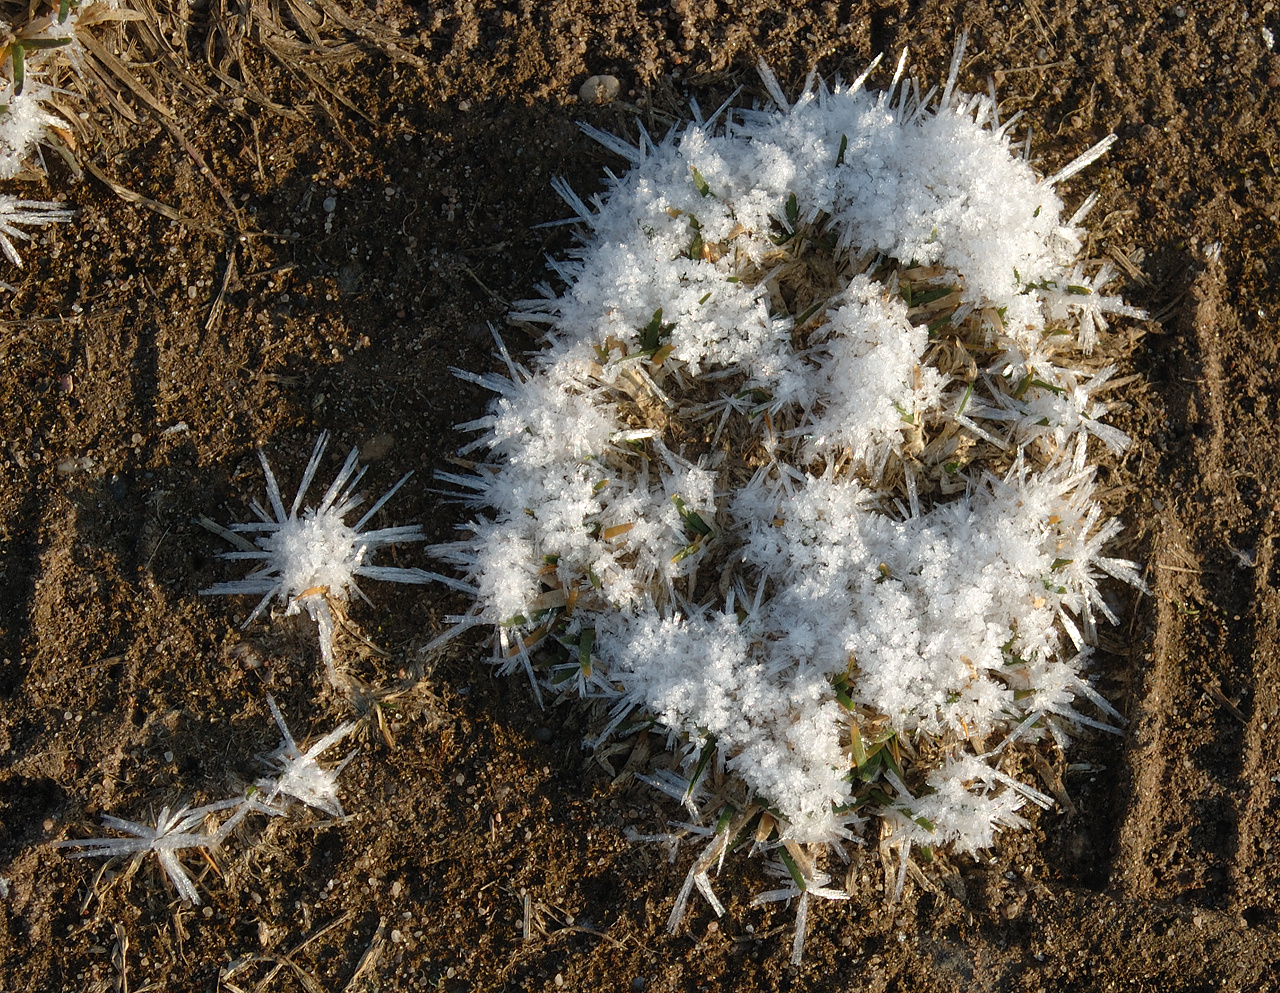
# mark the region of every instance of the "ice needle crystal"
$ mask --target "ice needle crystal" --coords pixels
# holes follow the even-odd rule
[[[25,200],[0,193],[0,250],[16,266],[22,267],[21,258],[14,244],[14,240],[27,241],[32,237],[24,228],[42,226],[53,223],[66,222],[73,217],[75,212],[58,202]]]
[[[268,694],[267,702],[283,738],[281,746],[266,759],[276,770],[276,776],[259,779],[257,785],[264,793],[262,802],[269,805],[274,803],[281,794],[300,800],[307,805],[336,817],[344,816],[337,794],[337,777],[356,753],[352,752],[337,766],[331,769],[322,767],[317,761],[320,755],[349,735],[356,728],[353,722],[345,722],[323,737],[305,752],[300,749],[292,736],[274,699]]]

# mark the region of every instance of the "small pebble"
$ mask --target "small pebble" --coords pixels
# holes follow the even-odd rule
[[[323,208],[326,213],[333,213],[336,209],[336,198],[330,196],[323,201]]]
[[[394,436],[388,433],[381,433],[371,437],[361,445],[360,454],[360,463],[367,463],[379,460],[389,454],[395,443]]]
[[[612,102],[618,95],[620,91],[620,84],[618,79],[611,75],[596,75],[588,78],[583,84],[579,91],[579,96],[582,103],[601,105]]]

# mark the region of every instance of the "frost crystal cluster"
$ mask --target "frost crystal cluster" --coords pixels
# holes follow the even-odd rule
[[[522,365],[499,344],[506,374],[464,375],[497,394],[467,451],[485,453],[471,474],[445,475],[479,508],[465,538],[432,550],[463,573],[476,601],[456,626],[496,625],[499,659],[542,683],[613,702],[605,736],[653,719],[680,742],[685,800],[705,795],[724,826],[752,805],[770,811],[782,843],[849,840],[872,810],[890,822],[896,843],[981,849],[1001,827],[1020,825],[1019,808],[1050,800],[1026,782],[1014,748],[1078,725],[1110,726],[1118,717],[1082,677],[1097,617],[1116,619],[1098,584],[1107,575],[1141,586],[1134,564],[1102,554],[1118,529],[1093,502],[1093,454],[1127,446],[1098,399],[1114,370],[1101,359],[1109,315],[1142,316],[1101,290],[1111,273],[1082,261],[1082,222],[1095,196],[1069,214],[1055,188],[1106,151],[1110,137],[1049,179],[1014,152],[993,98],[956,93],[959,53],[937,101],[899,71],[887,93],[812,84],[793,105],[764,69],[774,106],[691,123],[654,142],[641,130],[638,147],[587,129],[631,166],[589,205],[557,183],[583,229],[582,245],[553,267],[565,289],[519,305],[514,319],[545,330],[545,348]]]
[[[258,452],[265,478],[270,512],[255,500],[249,505],[259,520],[225,528],[205,518],[200,523],[238,547],[236,551],[220,553],[222,558],[258,561],[260,566],[243,579],[220,583],[199,592],[203,595],[262,594],[261,599],[242,626],[247,627],[276,599],[286,605],[286,615],[305,609],[318,627],[320,652],[331,682],[338,682],[333,646],[334,606],[346,603],[352,592],[367,600],[356,582],[357,576],[392,582],[424,584],[438,577],[419,569],[374,565],[373,560],[379,548],[426,539],[419,524],[361,530],[413,474],[405,474],[352,526],[345,519],[365,501],[357,489],[365,471],[358,467],[358,449],[353,448],[317,507],[302,507],[330,437],[327,431],[320,433],[291,506],[286,510],[276,477],[263,451]],[[245,534],[257,536],[250,542]]]
[[[76,47],[75,30],[79,17],[78,3],[36,14],[40,4],[33,2],[29,17],[19,22],[0,22],[0,107],[0,178],[13,178],[25,168],[29,158],[50,127],[69,129],[66,121],[51,111],[55,101],[54,76],[65,55]]]
[[[350,734],[356,726],[346,721],[303,753],[294,740],[274,699],[269,694],[266,701],[283,738],[280,747],[264,759],[277,775],[258,778],[256,788],[238,796],[192,808],[186,805],[173,809],[163,806],[153,826],[108,815],[102,818],[104,825],[129,837],[106,837],[53,841],[53,848],[80,848],[72,858],[133,856],[137,860],[152,851],[181,898],[200,905],[201,901],[196,885],[177,853],[191,849],[204,850],[206,860],[212,864],[209,852],[216,851],[249,814],[258,814],[272,817],[287,816],[290,797],[338,819],[344,816],[337,794],[337,777],[356,754],[352,752],[335,768],[322,767],[317,760],[321,754]],[[206,831],[206,825],[227,811],[231,812],[213,832]]]

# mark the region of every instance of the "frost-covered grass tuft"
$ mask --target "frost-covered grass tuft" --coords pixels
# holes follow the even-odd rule
[[[103,825],[132,836],[120,838],[108,837],[54,842],[51,847],[84,847],[84,851],[72,853],[73,858],[128,855],[140,856],[149,851],[153,852],[181,897],[199,905],[200,900],[194,883],[179,859],[178,852],[195,848],[207,850],[216,845],[218,838],[201,830],[207,816],[236,801],[227,801],[195,808],[181,807],[171,812],[168,806],[162,808],[153,826],[110,816],[103,816]]]
[[[50,127],[66,127],[65,122],[49,110],[53,90],[47,85],[37,82],[28,82],[21,94],[15,93],[12,83],[0,87],[0,102],[6,109],[0,113],[0,179],[14,178],[26,169],[36,148],[43,139]]]
[[[64,840],[51,843],[54,848],[78,847],[85,850],[72,853],[72,858],[132,856],[139,858],[152,851],[181,897],[197,905],[201,902],[194,882],[177,854],[188,849],[202,849],[208,858],[251,813],[273,818],[289,814],[289,798],[300,800],[306,805],[340,819],[345,815],[337,796],[337,778],[357,752],[353,751],[334,768],[320,766],[319,756],[356,730],[355,722],[344,722],[303,753],[292,736],[274,699],[268,694],[266,702],[284,740],[278,748],[264,758],[275,774],[258,779],[255,787],[242,794],[196,807],[162,808],[153,826],[112,816],[103,816],[103,825],[131,836]],[[211,834],[205,826],[217,817],[228,814]]]
[[[316,508],[301,508],[330,436],[321,432],[292,503],[286,511],[276,479],[263,451],[258,452],[265,476],[270,513],[256,500],[249,504],[259,521],[232,525],[227,529],[203,518],[201,524],[235,544],[238,550],[221,553],[222,558],[256,561],[262,564],[244,579],[220,583],[199,592],[203,595],[261,594],[261,599],[242,626],[247,627],[275,599],[286,606],[286,615],[305,609],[318,626],[320,650],[331,682],[338,682],[333,650],[334,617],[330,602],[347,603],[352,592],[368,601],[356,582],[356,576],[391,582],[424,584],[437,577],[420,569],[380,566],[372,563],[377,551],[386,546],[426,540],[420,525],[408,525],[361,531],[412,474],[404,475],[352,526],[345,520],[364,500],[356,489],[365,471],[357,468],[358,449],[353,449]],[[244,535],[254,535],[252,543]]]
[[[69,130],[67,123],[53,111],[55,100],[54,74],[77,47],[75,33],[79,18],[78,4],[50,4],[34,2],[24,20],[8,23],[0,21],[0,134],[0,178],[12,178],[28,167],[37,148],[51,127]]]
[[[337,777],[356,754],[353,750],[339,765],[331,769],[323,768],[317,761],[320,755],[352,733],[357,726],[352,722],[344,722],[304,752],[297,746],[274,699],[267,695],[268,706],[283,737],[281,746],[267,757],[267,762],[275,768],[276,776],[258,779],[257,786],[264,791],[262,802],[270,806],[282,795],[300,800],[306,805],[339,818],[345,816],[337,795]]]
[[[513,318],[545,329],[545,348],[521,364],[498,342],[504,374],[459,373],[497,394],[466,451],[486,452],[473,475],[443,474],[479,511],[460,540],[430,549],[461,572],[476,601],[455,629],[493,624],[498,662],[548,687],[611,702],[611,719],[598,742],[640,717],[672,731],[685,777],[673,792],[717,827],[676,908],[695,884],[718,909],[705,871],[740,831],[739,811],[754,810],[758,848],[777,852],[795,886],[766,895],[831,894],[820,868],[800,865],[799,843],[855,841],[867,814],[885,818],[905,862],[912,846],[946,845],[961,853],[988,847],[999,830],[1023,825],[1022,805],[1049,801],[1026,781],[1019,755],[1047,735],[1064,745],[1073,727],[1116,729],[1120,717],[1084,679],[1097,619],[1117,620],[1103,580],[1142,585],[1135,564],[1103,554],[1119,527],[1095,503],[1093,459],[1102,448],[1122,453],[1129,439],[1106,421],[1107,316],[1143,316],[1103,291],[1111,271],[1080,257],[1092,196],[1069,213],[1056,188],[1107,150],[1111,136],[1045,180],[1016,151],[992,97],[957,93],[960,49],[936,103],[899,69],[887,93],[812,84],[793,105],[763,68],[774,106],[686,124],[656,142],[641,129],[638,145],[586,129],[631,166],[589,204],[557,182],[583,231],[581,246],[553,267],[565,288],[519,304]],[[564,661],[538,673],[533,648],[552,640],[568,649]]]
[[[38,147],[45,141],[51,128],[68,130],[67,122],[54,111],[56,88],[53,82],[54,66],[60,61],[60,53],[73,47],[78,13],[75,4],[58,6],[50,12],[39,12],[40,4],[33,2],[24,21],[9,23],[0,20],[0,179],[10,179],[26,171],[38,156]],[[26,200],[0,193],[0,252],[17,267],[23,266],[15,241],[31,240],[24,228],[69,221],[74,213],[59,203]]]

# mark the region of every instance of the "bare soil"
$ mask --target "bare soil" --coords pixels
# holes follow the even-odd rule
[[[1280,62],[1263,37],[1280,26],[1275,5],[1214,0],[1014,3],[812,2],[788,9],[772,0],[492,0],[279,5],[170,2],[112,37],[139,82],[87,106],[77,156],[97,169],[78,182],[57,157],[26,196],[67,195],[79,218],[39,237],[0,305],[0,990],[59,990],[968,990],[1268,990],[1280,985],[1280,559],[1277,555],[1277,374]],[[789,966],[793,911],[750,905],[759,866],[731,859],[717,885],[726,916],[697,901],[677,935],[664,924],[692,854],[626,840],[625,830],[660,831],[678,811],[627,776],[615,781],[579,744],[596,717],[579,703],[538,710],[526,683],[493,675],[478,637],[431,658],[419,651],[465,603],[448,590],[375,586],[350,619],[377,652],[348,636],[341,647],[367,684],[400,694],[365,719],[361,753],[342,776],[348,820],[257,824],[199,872],[204,907],[181,904],[158,868],[72,859],[46,842],[97,833],[102,813],[140,819],[167,802],[218,799],[260,772],[253,758],[277,745],[264,694],[274,693],[299,736],[323,734],[351,712],[326,686],[311,630],[278,622],[237,629],[252,603],[196,593],[236,572],[194,517],[241,521],[262,487],[254,446],[264,445],[286,489],[294,487],[319,430],[337,434],[320,479],[356,444],[370,463],[370,492],[416,471],[384,516],[447,540],[463,511],[434,492],[432,478],[464,440],[451,426],[478,415],[487,398],[449,370],[492,368],[491,322],[520,350],[537,342],[503,323],[508,306],[546,277],[542,257],[570,246],[568,229],[534,227],[567,212],[548,185],[559,174],[587,194],[620,162],[577,130],[579,120],[628,136],[637,116],[658,134],[695,99],[708,110],[741,85],[743,101],[762,93],[753,66],[763,56],[793,94],[810,71],[852,78],[876,55],[907,49],[921,78],[940,82],[961,28],[971,31],[961,83],[972,91],[995,79],[1004,116],[1025,109],[1036,164],[1048,174],[1112,130],[1120,137],[1111,155],[1066,187],[1068,199],[1101,189],[1089,254],[1121,264],[1126,298],[1154,315],[1137,329],[1115,420],[1137,441],[1103,479],[1127,526],[1116,553],[1146,561],[1153,597],[1128,596],[1123,628],[1107,632],[1099,688],[1130,720],[1126,736],[1078,741],[1061,782],[1070,799],[980,859],[938,857],[892,902],[891,866],[872,843],[851,868],[852,901],[815,907],[801,966]],[[598,72],[619,77],[620,98],[600,107],[578,102],[580,84]]]

